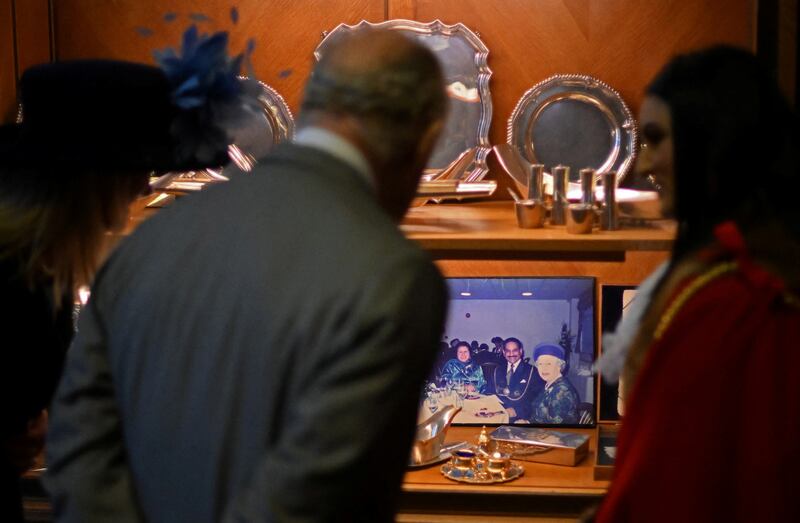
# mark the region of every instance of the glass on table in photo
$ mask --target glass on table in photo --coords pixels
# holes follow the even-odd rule
[[[453,379],[448,377],[445,381],[444,384],[443,391],[447,394],[448,394],[454,391],[455,387],[455,383]]]
[[[435,413],[438,410],[439,398],[440,393],[435,390],[429,392],[427,396],[427,404],[429,409],[431,413]]]
[[[463,380],[457,390],[458,395],[463,399],[469,392],[470,387],[470,383]]]

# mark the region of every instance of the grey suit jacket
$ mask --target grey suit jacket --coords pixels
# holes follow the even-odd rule
[[[440,275],[426,255],[402,235],[377,204],[365,182],[348,166],[322,151],[289,144],[277,150],[251,174],[184,198],[140,226],[117,250],[96,279],[89,303],[80,317],[77,336],[52,410],[46,483],[60,521],[378,521],[391,519],[409,450],[421,383],[430,369],[444,321],[447,295]]]

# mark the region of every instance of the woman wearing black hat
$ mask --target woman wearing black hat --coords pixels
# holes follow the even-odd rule
[[[1,452],[0,521],[22,520],[18,478],[42,447],[47,408],[61,372],[64,357],[73,333],[73,290],[90,282],[104,252],[106,231],[124,228],[130,203],[148,187],[149,173],[188,170],[223,165],[227,159],[227,135],[211,123],[202,124],[202,104],[189,110],[179,107],[173,98],[174,82],[161,69],[145,65],[112,61],[79,61],[39,66],[26,71],[21,80],[22,122],[0,127],[0,327],[3,340],[0,356]],[[176,127],[186,130],[186,120],[197,122],[194,129],[201,138],[188,147],[173,132]]]

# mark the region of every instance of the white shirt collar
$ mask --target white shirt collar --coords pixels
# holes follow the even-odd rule
[[[294,143],[318,149],[328,153],[346,163],[359,173],[360,176],[366,181],[368,185],[374,189],[375,183],[372,171],[367,160],[361,152],[351,143],[337,134],[326,129],[318,127],[311,126],[300,129],[294,139]]]

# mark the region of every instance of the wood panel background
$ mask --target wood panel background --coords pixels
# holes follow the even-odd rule
[[[16,90],[15,86],[16,80],[15,48],[14,37],[14,9],[13,0],[0,0],[0,124],[13,121],[14,113],[14,101],[16,97]]]
[[[551,75],[561,73],[580,73],[597,77],[617,89],[634,111],[638,111],[644,87],[665,62],[676,53],[722,42],[755,49],[755,5],[754,1],[709,0],[701,2],[689,2],[678,0],[549,0],[488,2],[480,0],[418,0],[413,3],[413,15],[420,20],[439,18],[448,23],[460,21],[479,33],[490,50],[489,63],[494,72],[491,85],[495,112],[491,134],[492,144],[506,141],[506,122],[516,103],[528,88]]]
[[[667,260],[669,253],[665,251],[627,251],[622,259],[614,261],[552,260],[535,259],[535,254],[529,259],[509,260],[481,259],[480,253],[476,253],[476,258],[459,260],[447,259],[440,259],[435,262],[446,277],[485,277],[489,276],[502,277],[556,277],[565,275],[595,277],[598,285],[637,285],[663,262]]]
[[[461,22],[477,32],[490,49],[489,64],[494,73],[490,83],[494,105],[490,141],[497,144],[506,140],[506,122],[518,99],[529,87],[555,73],[581,73],[596,76],[616,88],[635,112],[638,108],[645,85],[664,62],[675,53],[723,41],[755,50],[757,0],[706,0],[698,3],[681,0],[240,0],[206,0],[201,4],[188,0],[0,0],[0,30],[8,16],[9,5],[16,6],[16,54],[19,67],[11,70],[5,46],[1,56],[0,108],[5,122],[14,98],[10,78],[27,66],[50,59],[51,49],[55,60],[102,57],[152,62],[152,50],[176,44],[192,13],[200,11],[211,20],[199,24],[206,30],[231,29],[233,50],[243,49],[246,39],[253,36],[258,42],[253,60],[258,77],[279,91],[296,114],[302,94],[302,87],[313,61],[312,54],[323,33],[341,23],[356,23],[363,19],[376,22],[392,18],[409,18],[425,22],[440,18],[445,23]],[[504,196],[505,177],[491,158],[491,177],[501,180],[499,194]],[[230,20],[229,9],[235,3],[241,18],[235,28]],[[168,23],[163,17],[174,12],[178,19]],[[1,31],[0,39],[7,40],[8,31]]]
[[[51,20],[50,16],[51,0],[0,0],[0,123],[13,122],[16,116],[16,82],[21,72],[33,65],[49,62],[52,58]]]
[[[213,0],[198,2],[182,0],[53,0],[54,36],[56,57],[60,60],[80,58],[101,57],[152,62],[152,51],[177,44],[183,31],[191,22],[191,13],[201,13],[211,20],[197,23],[200,29],[208,31],[231,29],[231,49],[238,52],[244,49],[248,38],[256,38],[256,48],[253,59],[257,76],[282,94],[294,112],[299,105],[303,84],[313,63],[313,52],[322,37],[322,32],[331,29],[340,23],[356,23],[361,20],[382,21],[385,15],[383,0]],[[231,20],[229,8],[236,4],[240,21],[235,26]],[[177,17],[173,22],[165,22],[164,16],[173,12]],[[153,32],[151,36],[142,36],[143,28]]]
[[[491,85],[495,110],[492,141],[505,141],[505,122],[519,97],[532,85],[555,73],[581,73],[596,76],[617,88],[634,109],[638,107],[643,87],[665,61],[675,53],[715,43],[724,42],[755,49],[755,0],[707,0],[699,3],[679,0],[433,0],[242,0],[237,2],[241,21],[232,31],[233,49],[242,49],[246,37],[255,37],[258,43],[254,61],[258,75],[284,95],[296,110],[302,85],[311,65],[311,55],[324,30],[330,30],[340,22],[355,23],[362,19],[377,21],[389,18],[410,18],[422,21],[440,19],[446,23],[462,22],[479,33],[490,49],[489,65],[494,71]],[[150,61],[152,49],[176,43],[193,10],[200,11],[212,20],[200,25],[210,30],[233,27],[228,16],[231,0],[207,0],[199,9],[187,0],[53,0],[54,47],[57,59],[108,57]],[[162,18],[167,13],[176,13],[179,19],[168,24]],[[149,28],[154,34],[148,38],[139,35],[136,28]]]
[[[16,56],[18,74],[33,65],[49,62],[52,58],[51,20],[50,13],[51,4],[50,0],[15,0],[15,37],[17,49]]]

